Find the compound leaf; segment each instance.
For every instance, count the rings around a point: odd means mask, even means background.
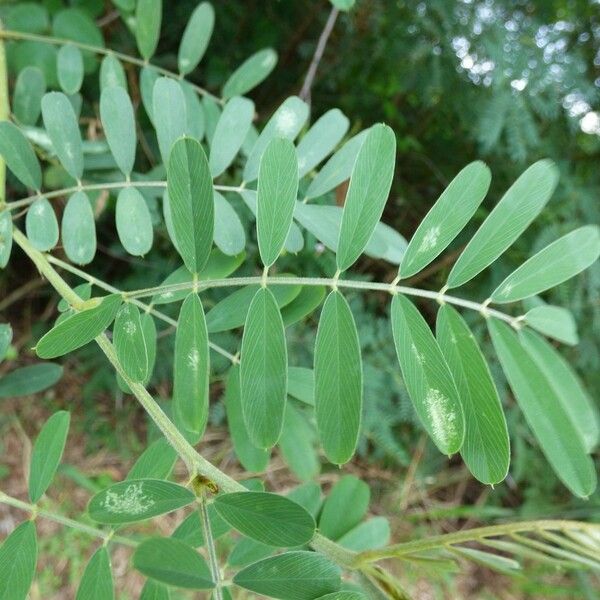
[[[527,169],[508,190],[477,231],[451,270],[447,284],[451,288],[458,287],[473,278],[498,258],[525,230],[540,212],[552,195],[558,180],[558,172],[553,162],[549,160],[540,160]]]
[[[277,547],[288,547],[304,545],[312,539],[316,527],[314,519],[303,507],[289,499],[272,493],[251,491],[218,495],[214,502],[217,511],[223,519],[244,535],[259,542]]]
[[[460,171],[448,186],[424,218],[411,239],[403,258],[399,271],[402,278],[407,278],[419,272],[434,260],[452,241],[462,230],[474,214],[484,198],[489,188],[491,177],[489,168],[482,161],[476,161],[468,165]]]
[[[553,287],[571,278],[591,266],[600,257],[600,228],[595,225],[588,225],[579,228],[564,236],[547,246],[529,259],[505,279],[494,291],[491,296],[492,301],[498,303],[504,303],[516,301],[537,294]]]
[[[338,291],[332,291],[327,298],[323,307],[316,336],[314,362],[315,392],[315,413],[321,444],[328,459],[332,462],[339,465],[346,463],[354,453],[358,439],[361,421],[363,393],[362,365],[358,335],[352,313],[345,298]]]
[[[178,250],[188,270],[193,273],[199,273],[206,264],[211,250],[214,231],[214,204],[212,180],[206,155],[199,142],[191,138],[179,138],[172,147],[167,169],[168,191],[173,228]]]
[[[367,245],[382,214],[389,192],[394,174],[396,141],[394,133],[387,125],[379,124],[371,128],[360,149],[353,168],[342,217],[337,248],[337,266],[340,271],[346,270],[356,261]]]
[[[462,408],[459,399],[459,394],[445,359],[429,327],[415,306],[405,296],[395,295],[392,303],[391,310],[393,335],[397,354],[405,384],[416,411],[424,427],[440,451],[449,456],[460,450],[463,443],[465,428]]]
[[[454,378],[458,391],[463,410],[465,422],[465,438],[461,450],[461,454],[471,473],[480,481],[487,484],[499,483],[507,476],[510,459],[509,439],[505,417],[489,368],[479,347],[467,324],[456,310],[448,305],[444,305],[439,309],[436,327],[437,340]]]
[[[37,503],[52,482],[59,464],[64,450],[70,422],[70,413],[66,411],[58,411],[49,418],[42,428],[37,438],[32,451],[29,475],[29,498],[32,503]]]
[[[284,138],[275,138],[269,144],[265,150],[260,163],[257,197],[257,230],[259,249],[263,264],[268,267],[274,263],[282,250],[289,233],[292,222],[298,187],[298,165],[295,148],[292,142]]]
[[[277,302],[270,290],[266,288],[260,288],[254,296],[247,313],[242,342],[240,379],[241,387],[241,401],[244,419],[252,443],[261,448],[270,448],[278,441],[282,429],[286,399],[287,381],[287,351],[283,323]]]

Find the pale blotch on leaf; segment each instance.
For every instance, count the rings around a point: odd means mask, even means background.
[[[411,350],[415,357],[418,363],[422,365],[425,361],[424,355],[418,351],[418,350],[414,343],[412,344],[411,345]]]
[[[192,349],[189,353],[187,359],[188,357],[188,365],[195,371],[197,371],[199,367],[200,361],[200,355],[198,350],[196,349]]]
[[[284,136],[289,135],[294,131],[297,123],[297,117],[294,111],[288,108],[283,108],[280,113],[277,117],[276,122],[276,127],[277,133]]]
[[[457,436],[456,425],[456,415],[451,406],[449,398],[440,391],[431,387],[427,393],[425,400],[426,408],[434,437],[441,445],[446,446]]]
[[[124,326],[125,333],[130,336],[132,336],[136,333],[137,329],[136,324],[132,321],[127,321]]]
[[[107,491],[103,504],[104,508],[109,512],[119,514],[124,514],[135,515],[144,513],[154,505],[154,501],[143,494],[143,483],[133,483],[127,486],[123,493],[119,493],[111,491]]]
[[[441,228],[438,224],[437,226],[430,228],[426,233],[419,247],[419,252],[425,252],[430,250],[436,246],[441,230]]]

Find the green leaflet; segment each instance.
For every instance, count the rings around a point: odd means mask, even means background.
[[[42,114],[44,125],[59,160],[68,173],[76,180],[80,180],[83,173],[83,153],[81,137],[74,109],[67,96],[60,92],[49,92],[43,96],[41,103]]]
[[[259,285],[251,285],[237,290],[225,298],[213,307],[206,315],[207,325],[209,333],[214,333],[231,330],[242,326],[245,322],[249,307],[256,293],[259,289]],[[302,286],[288,285],[281,286],[272,286],[271,291],[280,309],[294,300],[299,294]]]
[[[139,83],[140,90],[143,106],[148,116],[153,125],[155,124],[155,120],[153,108],[153,101],[154,89],[156,82],[159,78],[158,72],[154,69],[150,67],[144,67],[140,70]]]
[[[493,318],[488,320],[488,325],[494,346],[502,367],[519,405],[545,456],[558,477],[577,497],[588,497],[596,488],[596,476],[593,463],[589,457],[578,432],[572,423],[556,392],[538,365],[519,342],[517,335],[503,322]]]
[[[96,229],[93,211],[86,192],[78,191],[70,197],[64,210],[61,225],[62,240],[65,253],[70,260],[76,264],[83,265],[90,263],[94,258],[96,251]]]
[[[257,52],[244,61],[231,75],[223,87],[222,94],[224,99],[228,99],[234,96],[243,95],[261,83],[272,71],[275,67],[277,62],[277,54],[272,48],[267,48]]]
[[[107,54],[102,60],[100,68],[100,87],[101,91],[108,87],[117,86],[122,87],[126,92],[127,88],[127,81],[124,69],[119,59],[117,59],[113,54]]]
[[[168,189],[173,227],[173,233],[177,242],[177,248],[188,270],[193,273],[199,273],[206,264],[212,246],[214,227],[214,203],[212,181],[206,156],[199,142],[190,138],[181,138],[175,142],[170,155],[167,170]]]
[[[384,517],[375,517],[358,525],[338,539],[338,543],[347,549],[359,552],[367,550],[382,548],[389,544],[391,535],[389,521]]]
[[[315,522],[312,516],[300,505],[282,496],[271,493],[250,491],[218,495],[215,499],[214,504],[217,511],[223,519],[244,535],[259,542],[278,547],[290,547],[304,545],[311,540],[315,532]]]
[[[349,126],[349,120],[339,109],[335,108],[328,111],[319,118],[302,138],[299,143],[297,148],[299,177],[301,178],[311,171],[332,152],[342,139],[348,130]]]
[[[254,114],[254,104],[251,100],[237,96],[230,99],[225,105],[217,123],[210,151],[209,165],[212,176],[216,177],[222,174],[231,164],[241,148],[250,128]]]
[[[314,444],[316,437],[314,428],[303,411],[296,408],[293,403],[288,401],[286,405],[282,434],[279,441],[280,450],[286,463],[294,474],[302,481],[308,481],[314,478],[320,472],[320,462]]]
[[[57,219],[51,204],[46,198],[41,197],[34,201],[28,209],[26,219],[26,234],[32,245],[37,249],[43,252],[50,250],[57,244],[59,236],[59,228]]]
[[[310,406],[314,406],[314,388],[315,386],[314,371],[310,369],[301,367],[288,367],[288,394]]]
[[[288,493],[287,497],[293,500],[302,506],[316,518],[316,517],[320,510],[322,501],[321,500],[321,489],[319,484],[311,480],[294,488]]]
[[[215,245],[226,255],[231,256],[235,256],[244,251],[246,240],[245,231],[238,215],[231,205],[219,192],[214,191],[214,207],[215,215],[214,238]]]
[[[120,241],[127,252],[134,256],[143,256],[149,252],[153,243],[153,235],[152,218],[146,200],[136,187],[122,188],[118,195],[115,210],[116,227]],[[109,88],[114,90],[122,88]]]
[[[178,81],[167,77],[159,77],[154,84],[152,96],[152,106],[153,120],[158,140],[159,148],[163,163],[167,164],[170,159],[170,154],[176,141],[187,133],[187,117],[185,96],[182,87]]]
[[[233,581],[236,585],[266,596],[283,600],[310,600],[339,589],[341,583],[340,576],[340,569],[326,557],[318,553],[305,551],[292,551],[258,561],[241,570],[234,576]]]
[[[387,125],[379,124],[371,128],[360,149],[353,168],[349,187],[345,202],[339,235],[336,260],[339,271],[345,271],[356,261],[367,245],[382,214],[389,193],[394,173],[396,140],[393,132]]]
[[[42,391],[54,385],[59,381],[63,374],[63,370],[62,366],[52,363],[45,362],[19,368],[7,373],[0,378],[0,399],[29,395]]]
[[[94,298],[86,302],[87,308],[68,317],[53,328],[40,339],[35,348],[37,355],[41,358],[49,359],[64,355],[88,343],[103,332],[112,322],[121,303],[121,295],[114,294],[99,298]]]
[[[205,95],[202,99],[202,105],[205,121],[205,131],[206,139],[209,145],[212,144],[217,123],[221,114],[221,110],[217,102],[210,97]]]
[[[42,183],[42,177],[40,165],[33,149],[30,143],[18,127],[9,121],[0,121],[0,154],[4,159],[8,167],[19,180],[27,187],[36,190],[40,190]]]
[[[200,520],[199,511],[196,510],[188,515],[178,526],[173,533],[171,537],[181,541],[193,547],[199,547],[205,544],[203,526]],[[209,504],[207,510],[210,523],[213,539],[217,539],[232,529],[218,514],[213,504]]]
[[[525,230],[540,212],[552,195],[558,180],[558,171],[551,160],[540,160],[527,169],[508,190],[477,231],[451,270],[447,284],[451,288],[458,287],[473,278],[498,258]]]
[[[454,378],[462,406],[465,420],[465,438],[461,451],[461,455],[473,475],[482,483],[491,484],[499,483],[507,476],[510,460],[509,440],[506,422],[498,394],[486,361],[471,331],[459,313],[449,305],[443,305],[438,312],[436,328],[437,341]]]
[[[254,296],[247,313],[241,348],[241,367],[240,371],[241,401],[244,419],[251,442],[261,448],[270,448],[278,441],[282,429],[286,399],[287,379],[287,351],[283,323],[276,300],[268,288],[260,288]]]
[[[506,575],[513,575],[520,570],[521,567],[518,561],[504,556],[487,552],[472,548],[456,546],[452,546],[450,551],[468,558],[471,562],[472,561],[492,570],[497,571]]]
[[[308,117],[309,110],[308,105],[299,98],[295,96],[291,96],[284,101],[271,117],[259,135],[250,153],[244,169],[244,180],[248,182],[254,181],[258,176],[260,161],[265,150],[271,140],[277,137],[283,137],[293,141],[302,129]]]
[[[65,93],[69,95],[76,94],[80,89],[83,81],[84,71],[83,57],[80,49],[72,44],[66,44],[59,49],[57,56],[57,73],[60,86]]]
[[[0,212],[0,268],[5,268],[10,258],[13,240],[13,227],[10,210],[4,210]]]
[[[28,593],[35,574],[37,559],[37,542],[35,525],[33,521],[29,520],[22,523],[9,534],[0,547],[0,600],[24,600],[28,597]]]
[[[362,365],[358,335],[353,316],[346,300],[338,291],[332,291],[327,298],[321,313],[315,344],[314,361],[315,393],[315,414],[321,444],[328,459],[335,464],[342,465],[351,458],[356,448],[362,416],[363,386]]]
[[[452,375],[436,341],[427,324],[415,306],[405,296],[395,295],[391,306],[392,328],[397,354],[405,384],[416,411],[424,427],[440,451],[449,456],[459,451],[462,447],[465,431],[464,419],[459,397]]]
[[[7,323],[0,323],[0,363],[5,357],[13,337],[13,333],[11,325]]]
[[[543,305],[531,309],[525,315],[525,321],[529,326],[546,335],[564,343],[571,345],[575,345],[579,342],[577,331],[576,324],[572,314],[569,310],[560,307],[548,305]]]
[[[140,600],[169,600],[171,596],[168,588],[159,583],[150,579],[146,581],[146,582],[140,596]]]
[[[311,182],[306,193],[306,197],[310,199],[323,195],[332,190],[345,181],[351,176],[352,169],[356,160],[359,151],[368,133],[368,129],[357,134],[348,140],[327,162]]]
[[[29,499],[35,505],[47,490],[54,477],[63,453],[67,437],[70,419],[70,413],[66,411],[58,411],[49,418],[42,428],[37,438],[32,451],[29,474]]]
[[[201,60],[204,55],[213,31],[215,17],[212,5],[208,2],[201,2],[196,8],[189,19],[183,34],[179,48],[178,55],[178,67],[181,74],[187,74],[194,70]]]
[[[203,108],[197,92],[186,80],[180,82],[184,94],[186,106],[185,105],[186,115],[186,135],[201,141],[204,136],[205,130],[205,117]]]
[[[162,15],[162,0],[137,0],[136,4],[135,23],[135,34],[137,45],[141,55],[145,60],[149,60],[153,55],[156,49],[160,35]]]
[[[16,81],[13,93],[13,112],[17,121],[21,124],[34,126],[39,118],[41,110],[41,100],[46,91],[46,81],[43,72],[38,68],[34,66],[28,66],[20,70]]]
[[[76,594],[76,600],[112,600],[114,596],[113,580],[109,555],[106,547],[102,546],[93,554],[85,569]]]
[[[588,225],[579,228],[551,243],[528,260],[506,278],[494,291],[491,296],[492,302],[503,303],[516,301],[534,295],[551,288],[573,277],[593,264],[600,255],[600,228],[595,225]]]
[[[269,451],[254,446],[249,438],[243,418],[240,393],[239,366],[233,366],[230,370],[227,379],[225,398],[225,404],[229,429],[229,433],[232,439],[235,454],[242,465],[246,470],[260,472],[266,468],[269,460]]]
[[[275,552],[276,548],[272,546],[258,542],[250,538],[242,538],[237,543],[232,550],[227,559],[227,564],[233,567],[243,567],[249,564],[270,556]]]
[[[147,348],[138,307],[130,303],[124,303],[117,313],[113,329],[113,343],[120,363],[126,375],[135,382],[142,382],[146,380],[149,368]]]
[[[92,284],[85,282],[74,287],[73,290],[82,301],[89,300],[91,296],[92,288]],[[62,297],[58,304],[58,311],[62,313],[71,309],[71,305]]]
[[[358,592],[352,591],[341,591],[325,595],[320,597],[319,600],[366,600],[364,595]],[[333,5],[342,3],[349,4],[347,3],[353,4],[355,0],[332,0]]]
[[[202,434],[207,423],[209,402],[209,372],[210,374],[208,336],[203,308],[199,297],[196,293],[192,293],[187,296],[181,308],[176,331],[174,365],[174,388],[173,393],[175,406],[184,425],[191,430]]]
[[[168,478],[177,459],[177,453],[165,438],[159,438],[149,445],[138,458],[130,470],[127,476],[127,480],[145,479],[149,478],[156,479],[164,479]]]
[[[119,168],[126,176],[130,176],[134,165],[137,142],[133,107],[127,91],[122,87],[116,84],[103,88],[100,99],[100,114],[108,145]]]
[[[298,187],[298,166],[295,148],[292,142],[284,138],[275,138],[269,144],[265,150],[260,163],[257,197],[257,230],[259,249],[262,261],[265,267],[269,267],[275,262],[281,251],[288,236],[292,222]]]
[[[328,538],[335,540],[340,538],[356,527],[365,516],[368,509],[370,498],[370,490],[368,485],[353,475],[346,475],[341,478],[332,488],[324,503],[319,520],[319,531]]]
[[[598,443],[600,431],[600,424],[597,409],[574,371],[569,364],[554,347],[540,336],[528,330],[521,330],[520,335],[521,343],[529,355],[544,374],[548,382],[556,393],[565,411],[578,431],[585,447],[588,452],[592,451]]]
[[[404,255],[399,271],[401,277],[406,278],[418,273],[435,259],[453,240],[462,230],[474,214],[486,195],[491,181],[491,174],[489,169],[481,160],[471,163],[461,170],[451,182],[424,218],[414,234]]]
[[[140,317],[142,337],[146,348],[148,366],[146,376],[141,382],[146,385],[150,380],[155,366],[157,345],[157,334],[156,327],[153,316],[148,313],[143,313]],[[124,393],[132,393],[127,385],[119,374],[117,374],[117,383]]]
[[[212,589],[215,585],[212,580],[209,568],[202,556],[187,544],[177,539],[170,538],[152,537],[142,542],[137,548],[133,556],[133,564],[135,568],[148,577],[165,584],[188,589]]]
[[[303,248],[304,240],[301,232],[298,226],[292,221],[290,229],[284,243],[285,250],[292,253],[297,253]],[[258,211],[258,205],[257,192],[253,190],[242,190],[240,194],[245,203],[256,218]]]
[[[283,308],[281,312],[285,327],[287,327],[302,320],[306,317],[314,312],[321,304],[326,294],[326,290],[325,286],[304,286],[296,298],[289,304]]]
[[[108,524],[119,524],[137,522],[170,512],[194,502],[195,496],[190,490],[174,483],[156,479],[131,479],[113,485],[92,497],[88,505],[89,516],[96,522]]]

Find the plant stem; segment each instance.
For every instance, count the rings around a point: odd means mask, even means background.
[[[106,48],[83,43],[73,40],[17,31],[7,30],[0,30],[0,38],[16,40],[32,41],[60,46],[67,44],[75,46],[82,50],[91,52],[100,55],[112,55],[124,62],[132,64],[142,68],[146,67],[154,70],[160,74],[167,77],[180,80],[181,75],[152,64],[140,58],[135,57]],[[193,83],[188,81],[189,85],[200,95],[209,97],[223,105],[223,100],[209,92],[205,89]]]
[[[555,520],[539,520],[535,521],[527,521],[475,528],[394,545],[381,549],[361,552],[356,555],[354,566],[359,567],[365,564],[385,559],[401,557],[440,548],[446,546],[469,542],[475,542],[488,537],[494,537],[526,532],[535,532],[543,530],[563,531],[568,530],[586,530],[594,532],[596,535],[600,534],[600,525],[577,521]]]
[[[6,59],[5,47],[3,42],[0,37],[0,121],[4,121],[9,119],[10,111],[8,88],[8,77]],[[0,208],[4,206],[6,201],[6,164],[3,157],[0,155]],[[3,31],[3,25],[0,19],[0,36]]]
[[[198,499],[199,509],[203,532],[207,550],[213,582],[215,583],[214,596],[214,600],[223,600],[221,575],[209,516],[206,501],[206,492],[202,490]]]
[[[167,416],[142,384],[132,381],[123,369],[112,344],[104,333],[95,339],[111,364],[123,379],[143,407],[186,465],[190,475],[200,474],[216,484],[222,492],[247,492],[246,488],[216,467],[197,452]],[[45,256],[31,245],[25,235],[19,229],[14,228],[13,238],[60,295],[71,305],[77,305],[82,300],[55,270]],[[334,542],[317,533],[311,542],[312,547],[342,565],[349,565],[353,563],[355,553],[345,549]]]
[[[331,278],[276,277],[268,277],[267,285],[287,285],[322,286],[386,292],[393,294],[397,293],[444,302],[477,311],[488,316],[492,316],[514,325],[517,318],[497,310],[488,308],[487,304],[475,302],[450,295],[429,290],[385,283],[348,280]],[[223,279],[213,279],[198,282],[197,286],[200,290],[213,288],[232,287],[262,284],[263,276],[235,277]],[[167,292],[183,291],[195,287],[192,282],[161,286],[125,292],[125,298],[141,298]]]
[[[22,208],[31,204],[41,196],[50,199],[65,196],[80,191],[89,191],[119,189],[132,187],[139,188],[165,188],[167,184],[166,180],[147,181],[141,180],[133,181],[110,182],[95,184],[88,184],[55,190],[50,192],[38,194],[34,194],[16,201],[7,203],[6,206],[9,210],[16,210]],[[237,192],[242,190],[242,187],[231,186],[213,185],[214,189],[221,191],[232,191]]]
[[[46,259],[51,263],[56,265],[76,275],[86,281],[108,292],[124,295],[125,292],[111,285],[106,282],[91,275],[51,255],[46,255]],[[165,314],[153,308],[151,304],[146,304],[136,299],[132,299],[131,302],[146,312],[152,315],[173,327],[177,327],[177,321]],[[209,342],[209,347],[226,358],[234,364],[239,362],[238,357],[232,354],[220,346],[210,341]]]
[[[97,537],[105,541],[114,541],[120,544],[136,548],[137,542],[126,537],[115,535],[92,526],[84,524],[69,518],[38,507],[38,506],[21,501],[0,491],[0,503],[8,505],[30,513],[34,516],[39,516],[87,534],[91,536]]]

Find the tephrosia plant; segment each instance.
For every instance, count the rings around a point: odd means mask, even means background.
[[[586,499],[597,487],[591,455],[600,435],[595,408],[573,371],[547,338],[567,344],[578,342],[570,312],[539,299],[525,311],[521,303],[579,274],[599,258],[599,227],[586,225],[552,242],[513,271],[480,301],[464,298],[458,289],[489,267],[519,238],[548,202],[557,186],[558,170],[549,159],[529,166],[489,212],[450,270],[446,285],[438,291],[407,286],[403,281],[423,271],[457,238],[485,200],[492,176],[482,161],[464,166],[436,201],[408,243],[381,220],[397,164],[395,134],[386,124],[375,124],[347,139],[349,120],[336,108],[309,124],[309,106],[297,96],[286,99],[258,132],[253,102],[244,96],[270,74],[277,62],[276,52],[265,48],[244,61],[215,95],[185,80],[202,59],[213,32],[214,12],[207,1],[197,5],[180,43],[176,73],[150,63],[160,38],[161,0],[118,1],[114,4],[137,41],[141,59],[107,50],[93,21],[81,10],[68,8],[54,13],[49,37],[48,15],[42,5],[17,6],[0,35],[0,152],[14,179],[0,205],[0,265],[5,268],[14,253],[23,251],[60,297],[58,318],[36,342],[35,351],[42,362],[7,373],[0,381],[1,397],[30,394],[55,384],[63,371],[53,360],[95,342],[114,369],[121,389],[136,398],[163,436],[146,447],[126,478],[93,495],[81,521],[48,510],[45,501],[68,440],[69,412],[57,411],[42,427],[31,451],[27,501],[0,493],[0,502],[24,510],[30,517],[9,534],[0,549],[0,598],[26,598],[37,562],[36,522],[45,518],[88,534],[98,542],[79,583],[77,599],[113,599],[111,553],[118,544],[131,547],[131,568],[148,577],[141,598],[168,598],[176,589],[205,590],[214,598],[267,597],[291,600],[407,597],[397,572],[426,563],[438,568],[471,560],[506,573],[516,573],[522,560],[541,560],[563,568],[600,568],[600,526],[574,521],[511,522],[389,545],[389,524],[383,516],[365,520],[370,488],[343,468],[353,457],[361,434],[363,374],[359,336],[346,294],[351,291],[386,295],[400,373],[421,424],[442,455],[460,455],[474,478],[488,485],[501,484],[510,468],[509,436],[500,395],[471,326],[471,314],[485,322],[509,387],[549,464],[573,495]],[[180,266],[160,284],[149,274],[145,288],[124,290],[87,272],[86,267],[111,258],[97,256],[96,218],[112,215],[123,251],[139,258],[170,241],[180,257]],[[235,457],[254,478],[238,481],[202,457],[202,446],[211,404],[223,403]],[[310,317],[319,321],[314,333],[314,369],[300,367],[287,360],[286,328]],[[159,403],[151,393],[158,338],[173,335],[171,400]],[[262,476],[276,447],[302,483],[285,495],[270,492]],[[399,266],[393,282],[377,282],[352,271],[363,255]],[[306,245],[322,253],[320,276],[308,276],[292,257]],[[342,468],[326,498],[314,478],[321,460]],[[181,518],[170,534],[142,522],[176,510]],[[81,84],[100,89],[91,111],[82,113]],[[9,323],[0,328],[0,357],[4,357],[13,335]],[[416,299],[437,313],[434,331],[416,306]],[[332,191],[348,180],[343,206],[332,202]],[[256,224],[248,236],[239,214],[248,210]],[[185,477],[172,475],[178,460],[188,469]],[[93,117],[101,133],[81,127]]]

